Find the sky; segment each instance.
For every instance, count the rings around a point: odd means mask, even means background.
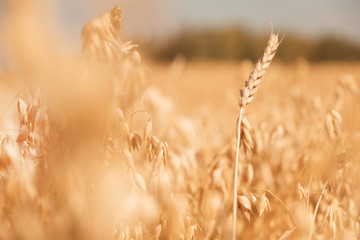
[[[351,39],[360,41],[360,0],[303,0],[299,1],[283,0],[277,0],[273,1],[265,0],[240,1],[230,0],[225,1],[205,0],[192,1],[188,0],[182,0],[183,10],[183,17],[187,16],[188,23],[190,22],[209,25],[222,25],[227,24],[242,25],[259,30],[264,30],[269,29],[269,20],[271,16],[274,27],[282,32],[291,32],[301,34],[316,36],[323,34],[334,34],[343,35]]]
[[[270,18],[275,29],[284,33],[295,33],[301,35],[318,37],[327,34],[337,35],[341,38],[360,43],[360,0],[303,0],[299,1],[283,0],[253,0],[249,1],[231,0],[103,0],[99,1],[79,0],[61,0],[61,13],[62,25],[69,29],[77,30],[91,18],[109,9],[116,4],[123,9],[126,31],[132,34],[143,35],[147,37],[165,37],[186,28],[212,28],[228,26],[240,26],[257,31],[270,31]]]
[[[54,6],[51,10],[57,21],[57,25],[61,33],[71,41],[81,44],[80,34],[82,27],[91,19],[110,10],[113,6],[117,5],[123,9],[125,31],[131,36],[150,38],[166,38],[184,29],[192,28],[199,29],[241,26],[256,32],[270,32],[271,20],[275,30],[285,34],[294,34],[313,37],[320,37],[324,35],[335,35],[342,39],[360,44],[360,0],[303,0],[299,1],[283,0],[251,0],[245,1],[235,0],[42,0],[45,1],[52,1]],[[1,2],[11,0],[0,0],[0,15],[7,11]],[[41,0],[26,0],[42,2]]]

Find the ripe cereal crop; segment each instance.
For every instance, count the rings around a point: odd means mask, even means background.
[[[31,19],[22,7],[15,5],[5,24],[7,33],[4,44],[9,48],[9,62],[0,73],[0,239],[110,239],[114,240],[181,239],[360,239],[360,194],[357,190],[360,186],[360,126],[359,63],[330,62],[314,63],[301,59],[293,63],[281,63],[274,54],[286,43],[286,37],[271,32],[263,54],[254,65],[249,59],[237,62],[195,61],[191,62],[179,57],[169,63],[157,62],[143,56],[137,43],[127,39],[122,33],[124,23],[122,10],[118,6],[86,23],[81,32],[82,43],[81,56],[59,56],[31,26]]]

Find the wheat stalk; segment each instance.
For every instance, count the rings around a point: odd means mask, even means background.
[[[243,117],[246,105],[252,102],[253,98],[259,87],[261,82],[275,55],[278,47],[280,43],[279,41],[278,34],[271,33],[267,46],[261,59],[259,59],[249,77],[249,80],[245,82],[244,87],[240,91],[239,105],[240,107],[238,122],[237,133],[237,143],[235,164],[234,177],[234,185],[233,208],[233,239],[236,240],[236,229],[237,195],[238,167],[239,161],[239,151],[241,139],[241,126],[243,121]],[[248,138],[244,138],[245,142],[244,143],[245,146],[249,146],[253,144],[248,142]]]

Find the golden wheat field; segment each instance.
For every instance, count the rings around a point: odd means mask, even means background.
[[[8,64],[0,73],[0,239],[112,239],[116,240],[179,239],[360,239],[360,148],[360,63],[329,62],[313,63],[301,58],[293,63],[284,63],[276,59],[276,50],[286,43],[281,34],[269,33],[269,40],[258,62],[245,61],[187,61],[180,56],[170,63],[160,63],[142,56],[135,43],[123,38],[120,33],[123,22],[121,9],[117,7],[90,21],[81,31],[83,44],[81,55],[74,57],[56,55],[48,44],[42,44],[40,36],[32,32],[22,7],[14,7],[14,12],[9,20],[6,41]]]

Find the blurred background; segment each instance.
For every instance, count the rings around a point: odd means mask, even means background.
[[[124,35],[128,38],[140,43],[142,52],[155,59],[164,61],[171,60],[178,55],[182,55],[187,59],[215,59],[238,60],[246,59],[255,60],[260,54],[271,29],[271,22],[275,30],[285,36],[284,41],[278,56],[282,61],[293,61],[299,58],[306,58],[312,61],[335,60],[360,60],[360,17],[358,13],[360,9],[360,0],[316,0],[291,1],[281,0],[270,1],[264,0],[243,1],[229,0],[225,1],[207,0],[135,0],[106,0],[102,1],[88,0],[48,0],[43,10],[51,15],[46,18],[53,22],[61,37],[66,38],[67,48],[71,47],[70,52],[78,53],[81,48],[81,28],[91,19],[108,11],[116,4],[123,9],[124,21]],[[13,1],[1,0],[0,5],[0,14],[5,15],[7,6]]]

